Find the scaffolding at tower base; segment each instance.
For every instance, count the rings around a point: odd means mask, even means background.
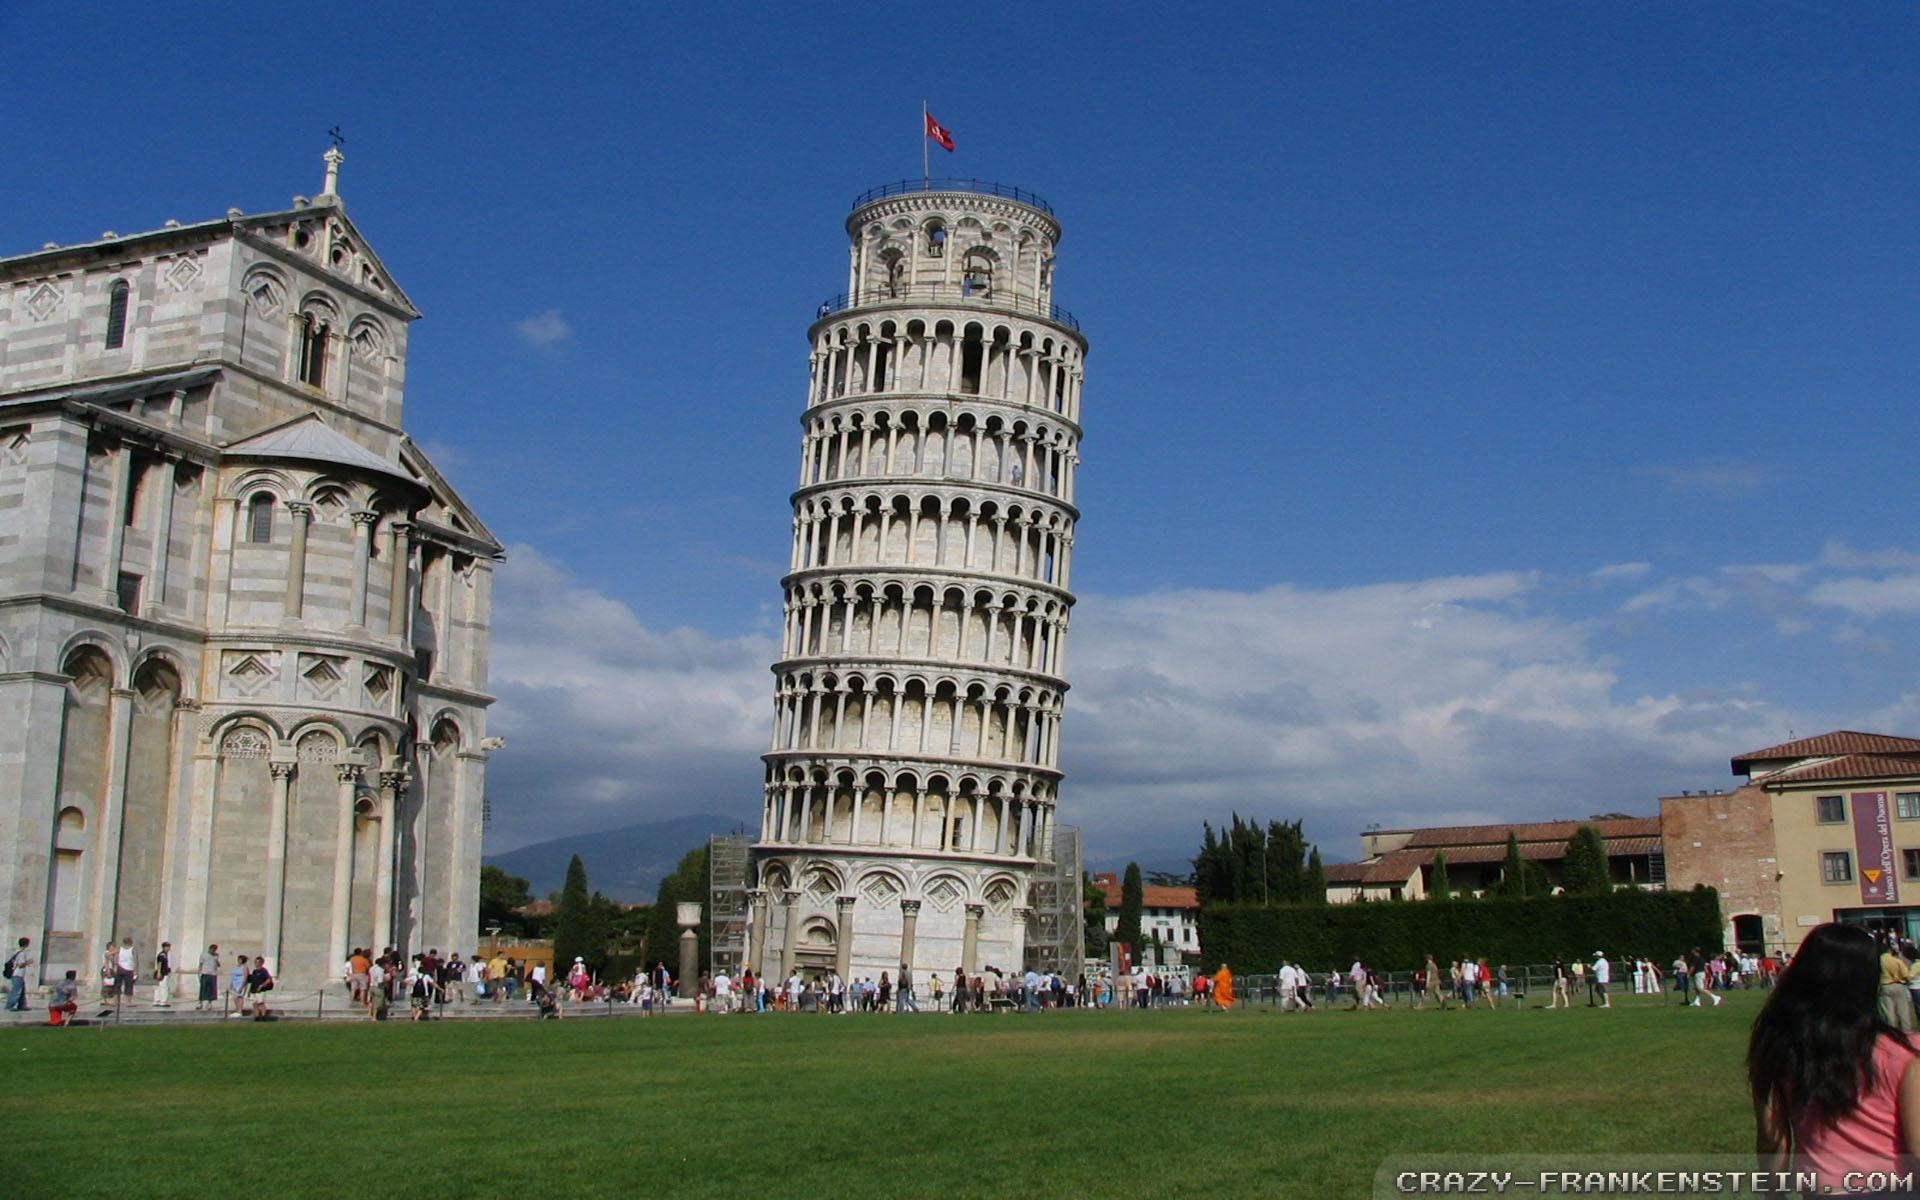
[[[723,969],[736,978],[745,963],[750,935],[749,920],[748,886],[751,838],[744,835],[715,835],[709,841],[709,895],[707,899],[709,946],[708,973],[712,975]]]
[[[1024,966],[1039,972],[1056,972],[1068,979],[1082,971],[1084,962],[1084,933],[1080,829],[1070,826],[1056,826],[1052,838],[1052,860],[1039,862],[1031,879],[1031,913]]]

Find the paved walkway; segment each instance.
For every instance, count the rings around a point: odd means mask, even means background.
[[[163,1026],[207,1024],[241,1020],[221,1011],[197,1011],[191,1001],[161,1008],[145,1001],[117,1006],[100,1002],[97,997],[83,998],[76,1020],[87,1025]],[[270,1010],[282,1020],[369,1021],[364,1009],[351,1003],[340,989],[275,996]],[[529,1020],[538,1018],[537,1008],[523,999],[515,1002],[451,1004],[438,1007],[435,1018],[459,1020]],[[562,1006],[564,1018],[636,1019],[646,1015],[637,1005],[600,1003]],[[24,1012],[0,1012],[0,1027],[46,1025],[47,1013],[43,999]],[[691,1001],[680,1001],[666,1009],[656,1008],[653,1015],[690,1015],[695,1011]],[[412,1013],[404,1001],[389,1007],[389,1020],[407,1021]]]

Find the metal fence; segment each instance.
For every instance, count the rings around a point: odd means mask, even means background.
[[[1508,966],[1506,980],[1493,979],[1496,999],[1525,1000],[1532,996],[1544,1003],[1552,996],[1554,974],[1552,964]],[[1636,993],[1633,971],[1616,971],[1607,989],[1614,1001],[1625,999],[1653,1002],[1679,1003],[1692,995],[1690,981],[1683,992],[1678,980],[1663,970],[1657,978],[1654,991]],[[1237,996],[1248,1003],[1277,1005],[1280,1001],[1278,974],[1235,975],[1234,985]],[[1425,991],[1416,993],[1412,971],[1380,973],[1382,999],[1390,1006],[1411,1007],[1418,998],[1424,1004]],[[1309,994],[1314,1004],[1328,1004],[1330,991],[1327,982],[1329,974],[1340,976],[1337,990],[1331,990],[1331,1003],[1338,1005],[1352,1004],[1354,991],[1344,971],[1313,971]],[[1593,998],[1590,975],[1570,980],[1569,991],[1573,1003],[1584,1004]],[[1759,990],[1768,982],[1762,977],[1743,976],[1740,985],[1727,985],[1735,990]],[[1450,980],[1444,978],[1439,989],[1449,1004],[1459,1002]]]
[[[988,195],[1012,200],[1053,216],[1054,211],[1051,205],[1040,196],[1020,188],[993,182],[974,179],[942,178],[921,178],[904,180],[871,188],[857,196],[851,207],[856,210],[875,201],[901,195],[946,192]]]

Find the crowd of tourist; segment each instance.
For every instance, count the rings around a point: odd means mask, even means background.
[[[1664,966],[1647,956],[1557,958],[1547,968],[1519,969],[1469,955],[1442,964],[1431,954],[1411,971],[1388,973],[1362,958],[1343,970],[1311,971],[1296,961],[1283,961],[1274,976],[1252,980],[1252,998],[1291,1013],[1338,1007],[1354,1010],[1499,1007],[1526,1001],[1534,988],[1546,992],[1548,1009],[1572,1007],[1583,994],[1590,1007],[1611,1008],[1614,994],[1673,995],[1688,1006],[1720,1005],[1726,989],[1771,988],[1784,963],[1773,955],[1692,950]],[[794,969],[784,976],[703,972],[690,994],[695,1008],[715,1013],[972,1013],[1120,1007],[1155,1009],[1200,1006],[1224,1011],[1235,1004],[1230,972],[1207,974],[1143,967],[1115,973],[1010,972],[997,967],[919,974],[903,963],[898,970],[844,979],[836,970]],[[603,980],[579,957],[552,976],[544,962],[523,962],[503,950],[441,956],[437,948],[410,955],[388,948],[355,948],[341,968],[339,981],[349,1001],[375,1020],[404,1009],[413,1020],[431,1020],[451,1005],[530,1005],[543,1016],[560,1017],[570,1005],[624,1005],[650,1015],[684,994],[663,961],[623,979]],[[216,943],[198,956],[195,1009],[271,1020],[275,979],[265,957],[241,955],[229,965]],[[1885,941],[1882,987],[1890,1025],[1913,1029],[1920,995],[1920,952],[1910,941]],[[100,996],[107,1006],[132,1004],[143,976],[131,938],[105,950],[99,968]],[[144,972],[155,1007],[170,1007],[176,969],[171,944],[163,942]],[[31,941],[22,937],[7,964],[7,1010],[25,1010],[24,982],[35,962]],[[82,982],[69,970],[49,990],[50,1018],[56,1023],[78,1012]]]

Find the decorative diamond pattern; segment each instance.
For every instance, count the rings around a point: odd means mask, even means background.
[[[263,317],[273,317],[280,313],[283,303],[283,294],[277,283],[271,279],[261,278],[254,283],[249,293],[251,302],[256,312]]]
[[[889,876],[883,875],[872,875],[865,881],[862,891],[867,900],[876,907],[885,907],[902,891]]]
[[[29,292],[25,302],[26,310],[35,321],[44,321],[57,309],[63,298],[63,292],[49,281],[43,280],[35,284]]]
[[[937,911],[944,912],[952,911],[962,898],[961,890],[952,880],[944,877],[936,880],[927,888],[925,898]]]
[[[191,288],[201,276],[202,270],[195,258],[187,257],[176,260],[163,274],[163,278],[174,290],[183,292]]]

